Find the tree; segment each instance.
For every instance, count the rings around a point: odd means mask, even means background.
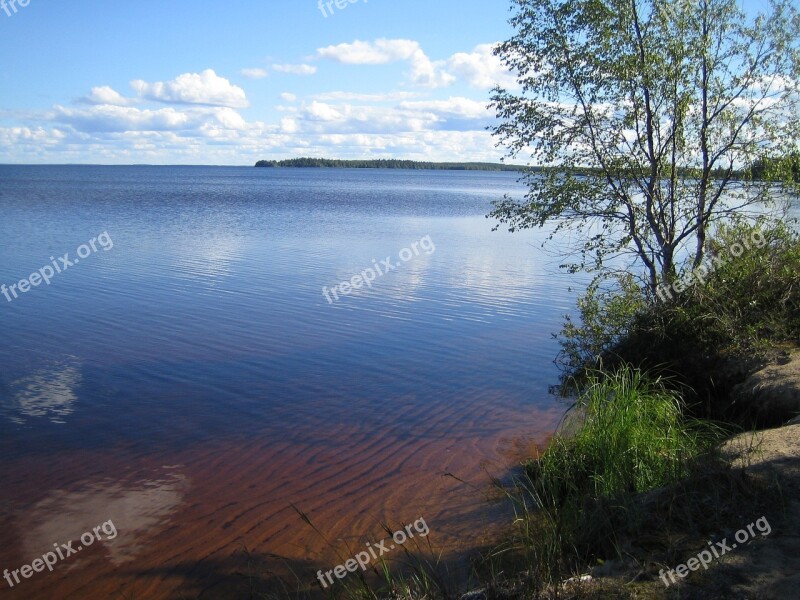
[[[533,164],[558,167],[524,177],[529,190],[522,201],[507,197],[495,203],[492,215],[511,230],[555,224],[552,236],[578,233],[580,261],[565,266],[608,273],[610,256],[630,253],[644,265],[646,285],[654,292],[661,282],[674,282],[682,265],[697,267],[703,261],[709,227],[717,220],[760,212],[758,207],[775,200],[775,186],[760,185],[736,175],[764,154],[785,155],[797,150],[800,137],[800,15],[788,0],[774,0],[768,14],[749,19],[734,0],[688,0],[678,3],[661,0],[512,0],[514,36],[497,47],[495,53],[517,76],[519,89],[493,89],[492,104],[499,118],[492,132],[513,158],[528,153]]]
[[[765,156],[758,159],[749,167],[749,175],[754,179],[771,181],[783,179],[787,179],[800,184],[800,152],[796,152],[787,156],[773,157]]]

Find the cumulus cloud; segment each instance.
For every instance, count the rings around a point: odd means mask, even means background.
[[[335,109],[334,107],[328,104],[315,101],[306,108],[306,113],[310,119],[320,121],[335,121],[343,119],[343,114]]]
[[[299,130],[296,120],[292,118],[287,117],[280,120],[280,125],[281,131],[291,134],[295,133]]]
[[[410,70],[409,75],[412,83],[421,87],[435,88],[449,85],[455,81],[455,77],[444,70],[445,61],[432,61],[421,48],[418,42],[405,39],[379,39],[372,42],[357,40],[351,43],[344,43],[325,47],[317,49],[317,57],[351,65],[378,65],[401,61],[410,63]]]
[[[266,69],[260,68],[243,68],[240,72],[243,76],[252,79],[262,79],[267,77],[268,73]]]
[[[316,100],[325,101],[346,101],[379,102],[388,102],[412,98],[421,96],[415,92],[391,92],[383,94],[368,94],[351,92],[337,91],[313,95]]]
[[[452,97],[446,100],[409,101],[394,105],[335,103],[316,100],[284,108],[291,122],[292,131],[304,134],[398,134],[406,132],[433,131],[484,131],[494,118],[483,102],[461,97]]]
[[[200,73],[185,73],[170,81],[150,83],[140,80],[131,81],[132,88],[143,98],[159,102],[178,104],[190,104],[236,108],[245,108],[249,106],[244,90],[232,84],[226,79],[217,75],[214,70],[208,69]]]
[[[492,53],[496,44],[480,44],[469,53],[457,53],[451,56],[447,63],[448,69],[475,88],[487,90],[499,84],[501,87],[512,88],[517,86],[516,78],[505,67],[499,58]]]
[[[432,112],[443,115],[451,115],[476,119],[485,119],[488,113],[486,101],[478,101],[462,97],[452,97],[446,100],[417,101],[411,102],[404,102],[400,104],[401,109]]]
[[[385,64],[397,61],[409,60],[420,48],[419,43],[413,40],[399,39],[379,39],[373,42],[369,42],[357,40],[351,43],[343,43],[317,49],[317,56],[346,64],[373,65]]]
[[[138,131],[177,131],[197,129],[209,124],[228,129],[243,129],[246,124],[243,118],[234,110],[226,107],[196,109],[181,111],[171,107],[154,110],[140,109],[132,107],[121,107],[109,105],[100,105],[85,109],[72,109],[57,105],[51,116],[52,121],[72,126],[78,131],[89,133],[125,132]]]
[[[317,67],[306,64],[273,64],[272,69],[278,72],[302,75],[311,75],[317,73]]]
[[[249,106],[245,91],[210,69],[197,73],[185,73],[169,81],[151,82],[137,80],[130,83],[135,93],[128,99],[109,86],[96,87],[76,106],[57,105],[48,111],[25,112],[26,122],[0,128],[0,160],[15,162],[119,162],[246,164],[259,158],[282,158],[288,155],[320,155],[355,158],[376,154],[430,160],[497,160],[501,155],[486,128],[495,118],[482,92],[476,99],[455,95],[444,97],[428,91],[459,81],[481,90],[511,80],[491,51],[492,44],[484,44],[441,61],[429,58],[415,40],[381,39],[373,41],[357,41],[318,49],[314,58],[349,65],[383,65],[393,63],[406,72],[406,82],[417,87],[382,93],[367,92],[313,90],[299,97],[293,93],[275,91],[279,104],[271,108],[280,115],[270,123],[245,120],[238,110]],[[310,74],[317,68],[310,64],[289,62],[242,70],[243,76],[255,79],[278,73]]]
[[[97,87],[93,87],[88,95],[80,99],[81,102],[99,105],[104,105],[127,106],[135,102],[135,100],[124,97],[109,86],[101,86]]]
[[[160,131],[90,132],[75,131],[71,126],[29,129],[0,127],[0,156],[10,162],[28,163],[55,162],[101,162],[107,164],[129,164],[133,161],[156,164],[252,164],[258,159],[306,155],[357,158],[394,156],[411,159],[448,161],[471,160],[497,161],[502,155],[488,131],[451,131],[439,129],[427,129],[429,122],[418,119],[419,128],[414,131],[410,115],[393,116],[387,112],[383,116],[385,121],[377,125],[352,121],[356,131],[348,131],[343,127],[348,121],[311,122],[302,115],[283,118],[278,126],[249,121],[245,130],[224,129],[209,122],[195,129]]]

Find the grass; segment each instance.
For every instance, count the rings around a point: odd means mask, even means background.
[[[508,542],[494,552],[492,557],[508,563],[509,569],[525,573],[532,598],[553,592],[553,585],[574,576],[603,559],[620,556],[623,539],[636,533],[644,515],[639,515],[639,499],[641,494],[679,482],[690,474],[697,458],[703,456],[721,435],[716,427],[685,418],[681,398],[663,379],[651,378],[638,369],[624,366],[611,373],[596,372],[590,375],[584,389],[563,428],[540,457],[529,462],[513,489],[507,492],[516,507],[515,523]]]

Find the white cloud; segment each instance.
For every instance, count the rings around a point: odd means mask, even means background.
[[[273,64],[272,67],[276,72],[288,73],[300,75],[311,75],[317,73],[317,67],[306,64]]]
[[[13,147],[19,145],[31,144],[40,145],[54,145],[59,143],[66,138],[65,133],[55,127],[49,131],[42,127],[38,127],[34,129],[26,127],[12,127],[8,128],[0,129],[0,150],[4,147]]]
[[[110,136],[137,134],[173,136],[172,141],[203,137],[221,141],[247,140],[251,136],[275,133],[293,134],[299,137],[322,135],[391,135],[412,132],[483,131],[492,122],[493,114],[485,107],[485,102],[457,96],[443,100],[405,101],[398,103],[373,103],[325,102],[315,99],[308,102],[299,102],[292,94],[283,94],[284,98],[292,103],[279,108],[286,115],[271,126],[260,122],[248,122],[234,109],[227,107],[165,107],[153,109],[107,105],[74,108],[58,105],[41,117],[75,136],[106,139]],[[42,127],[37,134],[17,132],[15,136],[45,135]]]
[[[291,134],[298,132],[298,126],[296,120],[292,118],[287,117],[282,119],[281,120],[280,125],[281,131]]]
[[[194,104],[235,108],[245,108],[249,106],[244,90],[232,84],[226,79],[217,75],[211,68],[199,73],[184,73],[172,81],[149,83],[142,80],[134,80],[130,84],[140,97],[159,102],[181,104]]]
[[[488,110],[486,101],[478,101],[462,97],[452,97],[447,100],[416,101],[412,102],[404,102],[400,104],[400,108],[412,110],[432,112],[441,115],[449,115],[474,119],[484,119],[490,114]]]
[[[267,77],[268,73],[266,69],[260,68],[243,68],[240,72],[243,76],[252,79],[262,79]]]
[[[429,130],[427,121],[419,120],[420,129],[410,130],[410,116],[395,116],[395,128],[389,128],[391,116],[388,112],[383,115],[384,122],[370,130],[365,130],[366,121],[353,131],[342,131],[343,122],[332,121],[311,123],[302,116],[284,118],[278,126],[249,121],[245,130],[223,129],[209,121],[196,129],[159,131],[91,132],[78,131],[69,126],[25,130],[0,128],[0,157],[6,162],[34,164],[49,162],[127,164],[134,162],[157,164],[189,164],[250,165],[261,159],[275,159],[305,155],[350,158],[361,158],[393,156],[407,159],[443,161],[476,160],[497,161],[502,155],[488,131]],[[354,127],[360,123],[352,121]]]
[[[338,111],[331,105],[315,101],[306,108],[306,113],[312,120],[325,121],[335,121],[343,119],[343,114]]]
[[[399,61],[408,60],[420,49],[419,43],[411,40],[399,39],[390,40],[386,39],[379,39],[373,42],[369,42],[357,40],[351,43],[344,43],[317,49],[317,55],[322,58],[330,59],[345,64],[376,65]]]
[[[484,131],[495,117],[486,107],[486,102],[460,97],[452,97],[446,100],[409,101],[394,105],[358,104],[313,101],[290,107],[283,107],[284,112],[290,113],[294,131],[304,134],[395,134],[407,132],[432,131]]]
[[[243,129],[246,125],[244,119],[234,110],[226,107],[204,108],[197,108],[181,111],[171,107],[153,110],[107,105],[100,105],[85,109],[72,109],[57,105],[50,117],[52,121],[68,125],[81,132],[92,133],[163,131],[178,131],[198,129],[208,125],[228,129]]]
[[[82,98],[81,101],[86,103],[102,105],[103,104],[119,106],[127,106],[135,102],[133,99],[126,98],[108,86],[92,87],[90,94]]]
[[[139,80],[130,83],[137,94],[128,99],[106,85],[93,88],[78,107],[57,105],[48,111],[25,111],[23,122],[0,125],[0,162],[40,163],[45,162],[159,163],[180,164],[250,164],[261,158],[284,158],[293,154],[358,158],[389,155],[422,160],[498,160],[502,154],[485,128],[495,121],[495,114],[487,108],[483,92],[475,98],[434,95],[426,90],[444,86],[458,79],[474,87],[484,89],[506,76],[491,52],[492,44],[484,44],[444,60],[431,60],[416,41],[399,39],[341,44],[317,50],[316,58],[351,65],[381,65],[394,63],[407,72],[406,83],[419,87],[380,93],[360,93],[343,84],[340,91],[309,90],[301,96],[285,91],[271,111],[279,115],[269,123],[245,120],[238,110],[249,105],[245,91],[211,70],[181,75],[172,80],[151,83]],[[313,65],[289,63],[242,70],[243,75],[256,78],[277,72],[311,72]]]
[[[454,83],[456,78],[452,75],[444,70],[445,65],[444,61],[431,61],[421,50],[419,54],[412,58],[410,75],[413,83],[421,87],[434,88],[445,87]]]
[[[332,60],[343,64],[358,65],[378,65],[401,61],[410,63],[409,77],[412,83],[421,87],[435,88],[447,86],[454,82],[455,78],[444,70],[445,61],[432,61],[424,52],[417,41],[402,39],[379,39],[372,42],[356,40],[351,43],[345,43],[319,48],[316,55],[320,58]]]
[[[483,90],[487,90],[499,84],[505,87],[516,87],[517,83],[513,74],[507,71],[499,58],[492,53],[496,44],[479,44],[470,52],[455,53],[446,61],[433,61],[425,53],[418,42],[406,39],[378,39],[372,42],[356,40],[351,43],[345,43],[319,48],[316,54],[318,58],[332,60],[347,65],[379,65],[397,62],[408,62],[410,66],[409,77],[412,83],[420,87],[433,88],[445,87],[455,82],[457,77],[463,80],[471,86]]]
[[[344,101],[381,102],[388,102],[412,98],[421,96],[415,92],[391,92],[383,94],[369,94],[339,91],[335,91],[314,95],[313,98],[322,101]]]
[[[487,90],[498,84],[506,88],[512,88],[517,86],[516,78],[505,67],[499,58],[492,53],[496,44],[482,44],[475,47],[471,53],[456,53],[447,61],[448,69],[460,78],[465,80],[473,87],[480,89]]]

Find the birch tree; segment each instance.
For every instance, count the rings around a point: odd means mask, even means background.
[[[762,156],[790,154],[800,148],[800,15],[788,0],[773,0],[764,14],[748,14],[733,0],[512,0],[514,36],[497,46],[495,53],[518,76],[518,88],[493,90],[492,103],[499,120],[492,133],[514,159],[524,158],[532,165],[554,167],[525,175],[528,191],[522,201],[508,197],[496,202],[491,215],[513,230],[554,224],[552,237],[579,239],[577,259],[564,267],[603,272],[612,256],[629,253],[643,268],[645,281],[651,290],[676,278],[681,266],[698,266],[703,260],[711,224],[769,204],[781,192],[778,186],[752,183],[741,176],[742,170]]]

